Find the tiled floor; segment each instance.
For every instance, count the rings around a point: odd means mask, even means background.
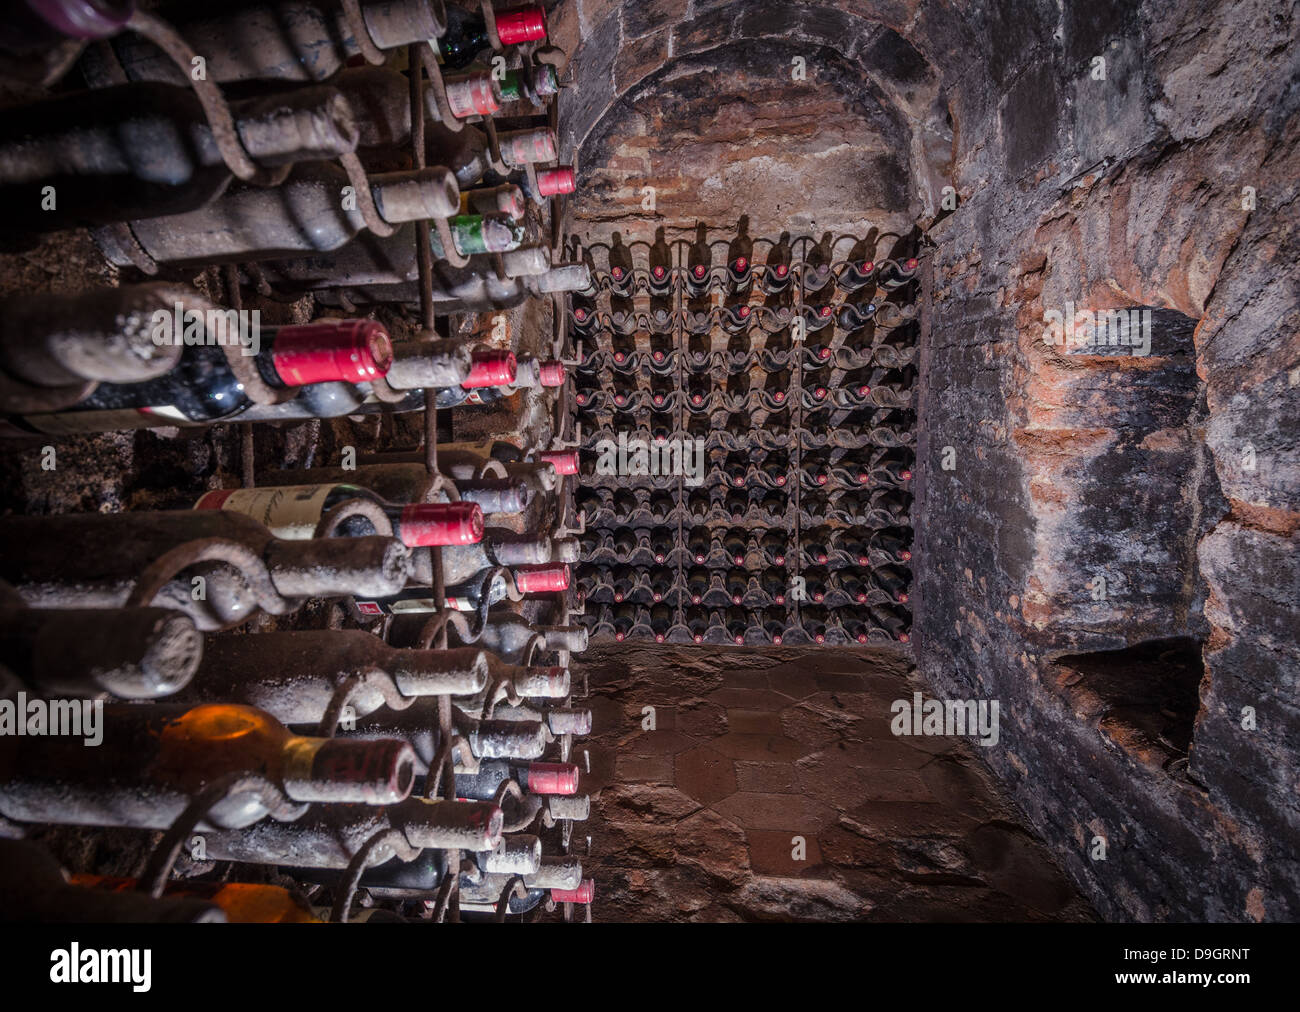
[[[1073,920],[1092,917],[1089,908],[1001,796],[965,739],[896,737],[890,731],[891,703],[922,687],[905,655],[885,650],[763,651],[595,644],[580,660],[589,678],[596,727],[581,763],[591,763],[583,788],[593,795],[590,854],[583,859],[599,883],[594,917],[609,920]]]

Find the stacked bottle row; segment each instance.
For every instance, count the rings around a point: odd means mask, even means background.
[[[467,917],[525,913],[543,903],[589,903],[594,889],[568,850],[573,823],[588,815],[572,742],[591,731],[591,712],[573,704],[568,658],[586,647],[587,631],[569,622],[568,565],[578,547],[563,529],[562,475],[573,461],[478,446],[440,445],[444,469],[435,480],[419,465],[376,463],[348,472],[350,485],[329,468],[278,475],[287,484],[207,493],[190,510],[10,518],[0,521],[0,658],[20,722],[39,712],[87,714],[74,728],[47,726],[1,737],[0,817],[11,827],[52,824],[198,832],[207,858],[274,868],[296,880],[309,903],[251,873],[245,888],[265,897],[259,917],[347,920],[358,887],[393,916],[429,915],[448,902],[448,868],[458,868],[457,906]],[[12,857],[37,869],[21,899],[40,917],[242,919],[249,912],[202,883],[160,893],[173,856],[161,845],[140,883],[81,878],[77,893],[41,880],[42,858],[20,850]],[[362,615],[373,602],[389,617],[377,630],[335,628],[236,633],[257,612],[284,616],[314,598],[336,599]],[[440,610],[430,600],[429,583],[446,587]]]
[[[470,349],[378,337],[365,320],[329,328],[260,327],[259,313],[243,309],[243,288],[282,302],[309,293],[334,316],[382,306],[420,309],[430,338],[434,315],[513,307],[532,295],[586,287],[591,279],[584,264],[553,264],[548,242],[550,202],[576,185],[572,167],[555,164],[559,150],[551,122],[561,52],[547,44],[543,7],[465,7],[427,0],[355,8],[325,0],[267,0],[225,8],[174,1],[133,17],[128,3],[84,19],[61,15],[63,4],[36,5],[0,30],[0,50],[68,49],[66,37],[101,40],[43,82],[51,97],[0,111],[0,189],[10,210],[0,228],[7,242],[28,245],[54,230],[87,226],[104,257],[127,274],[191,278],[206,266],[223,265],[227,305],[221,306],[183,284],[148,284],[91,293],[72,300],[20,299],[6,305],[0,376],[0,409],[20,432],[64,433],[229,420],[279,420],[419,409],[432,389],[443,407],[557,381],[536,363],[470,363]]]
[[[676,611],[668,602],[647,607],[628,603],[596,607],[588,624],[595,635],[610,635],[618,642],[630,638],[651,638],[658,642],[684,642],[738,645],[845,645],[909,641],[910,615],[904,608],[885,605],[832,608],[821,605],[805,605],[797,611],[779,606],[763,608],[735,605],[724,609],[689,605]]]
[[[494,444],[436,444],[436,409],[498,405],[531,418],[567,380],[566,367],[516,338],[506,347],[447,339],[446,314],[512,307],[530,296],[590,285],[585,264],[553,264],[548,241],[551,199],[574,190],[573,168],[558,164],[553,112],[561,52],[547,45],[544,8],[419,0],[357,5],[324,0],[268,0],[224,6],[176,1],[133,13],[134,4],[96,5],[71,17],[63,4],[29,4],[0,30],[0,47],[48,70],[46,98],[0,111],[0,190],[9,201],[4,240],[29,246],[47,232],[81,225],[131,284],[83,295],[13,299],[0,315],[0,405],[10,436],[345,416],[423,409],[425,442],[413,455],[257,477],[250,426],[245,432],[244,488],[210,490],[190,510],[0,520],[4,695],[52,710],[76,700],[106,702],[97,748],[43,735],[1,738],[0,822],[18,831],[37,823],[169,830],[166,840],[199,834],[207,857],[236,862],[235,889],[257,892],[272,872],[293,879],[306,907],[281,890],[259,909],[286,919],[348,919],[364,893],[367,915],[492,918],[591,901],[592,887],[569,852],[573,823],[587,817],[572,741],[590,730],[590,712],[572,705],[568,658],[586,645],[586,630],[571,623],[569,489],[577,458],[536,424]],[[160,844],[141,882],[87,881],[71,892],[38,853],[12,855],[32,876],[20,902],[49,916],[89,909],[110,917],[241,919],[250,911],[202,882],[164,888],[176,851]],[[264,328],[248,293],[265,310],[312,295],[315,322]],[[389,320],[420,310],[422,332],[404,341],[361,313],[381,308]],[[279,616],[294,628],[248,632],[249,620]],[[310,627],[325,600],[329,629]]]
[[[703,228],[694,243],[588,246],[584,259],[596,281],[571,297],[569,329],[580,344],[573,399],[584,437],[578,505],[587,521],[578,584],[588,603],[586,621],[592,633],[685,642],[869,642],[908,639],[912,483],[915,437],[916,257],[902,253],[913,240],[898,237],[887,253],[885,237],[837,242],[751,240],[743,235],[712,243]]]
[[[170,425],[195,426],[227,421],[277,421],[422,409],[428,396],[436,408],[496,404],[522,390],[560,387],[567,378],[564,364],[498,348],[444,340],[393,342],[385,326],[371,319],[333,320],[258,330],[253,343],[154,343],[144,321],[205,318],[212,305],[183,286],[155,283],[125,286],[75,297],[35,296],[8,300],[0,333],[0,410],[8,413],[3,432],[15,436],[37,433],[50,435]]]

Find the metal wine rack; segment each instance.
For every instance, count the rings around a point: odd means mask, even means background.
[[[586,525],[578,582],[590,634],[668,642],[842,644],[908,640],[911,545],[911,482],[915,442],[918,260],[916,236],[870,234],[867,238],[750,240],[742,234],[712,240],[703,228],[695,241],[592,244],[582,251],[596,279],[591,290],[570,296],[567,324],[579,352],[574,398],[581,433],[582,467],[578,500]],[[668,451],[677,445],[685,452],[664,458],[658,474],[638,474],[637,449]],[[688,470],[703,446],[703,474]]]

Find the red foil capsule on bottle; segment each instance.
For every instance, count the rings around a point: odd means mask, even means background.
[[[466,389],[501,386],[513,384],[517,377],[517,359],[512,351],[486,351],[472,353],[469,376],[460,384]]]
[[[538,454],[538,461],[551,464],[559,475],[569,475],[578,473],[578,460],[576,452],[566,451],[546,451]]]
[[[388,331],[373,319],[323,322],[282,327],[276,331],[271,356],[275,372],[287,386],[296,386],[335,381],[358,382],[372,381],[385,375],[392,363],[392,347]]]
[[[546,18],[544,9],[536,4],[522,7],[495,11],[497,34],[503,45],[515,45],[546,38]]]
[[[549,360],[541,363],[539,367],[539,381],[542,387],[557,387],[563,385],[566,379],[566,369],[562,361],[556,360]]]
[[[481,542],[484,530],[483,512],[477,503],[458,502],[454,503],[432,503],[410,504],[403,507],[399,523],[402,543],[410,547],[467,545]]]
[[[576,794],[578,788],[579,770],[576,764],[533,762],[528,764],[527,775],[527,789],[534,794],[569,795]]]
[[[572,166],[561,166],[553,168],[537,170],[536,175],[538,190],[541,196],[548,197],[573,193],[576,189],[576,176]]]
[[[590,904],[594,899],[595,886],[593,879],[584,879],[575,890],[550,889],[550,895],[552,900],[558,903],[565,902],[571,903]]]
[[[508,165],[521,166],[527,163],[534,163],[554,160],[558,151],[556,134],[549,129],[542,127],[499,135],[499,144],[502,158]]]
[[[484,71],[471,74],[460,80],[455,80],[447,83],[446,92],[449,108],[454,116],[462,119],[473,115],[490,116],[500,108],[491,72]]]
[[[543,593],[567,590],[570,583],[570,570],[567,563],[518,566],[513,569],[516,588],[522,593]]]

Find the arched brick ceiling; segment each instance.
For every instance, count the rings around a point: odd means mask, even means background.
[[[552,14],[551,37],[571,54],[560,111],[564,156],[577,159],[585,193],[589,187],[592,216],[608,217],[601,203],[631,181],[633,162],[625,162],[624,179],[617,180],[619,148],[642,127],[637,118],[645,104],[667,116],[655,128],[672,133],[674,100],[697,102],[711,66],[722,112],[737,113],[747,104],[765,121],[771,118],[778,89],[786,88],[793,155],[765,180],[755,164],[741,165],[761,146],[762,123],[747,138],[731,132],[739,149],[713,173],[697,177],[699,200],[732,187],[783,187],[782,174],[798,173],[800,160],[807,156],[807,167],[823,166],[838,147],[853,178],[840,178],[841,193],[808,194],[801,209],[775,197],[772,203],[812,226],[813,207],[851,223],[850,204],[863,205],[857,220],[889,211],[913,219],[934,217],[953,155],[952,121],[938,71],[909,37],[929,40],[933,4],[851,3],[841,0],[815,5],[705,0],[659,0],[622,4],[608,0],[582,0],[561,4]],[[700,149],[692,155],[686,137],[678,137],[683,178],[727,132],[726,121],[705,129]],[[956,55],[971,50],[973,41],[960,17],[944,9],[939,35]],[[792,57],[801,56],[807,65],[807,81],[791,79]],[[803,138],[811,121],[824,130],[819,153],[814,138]],[[715,214],[725,219],[734,200],[719,200]],[[742,88],[758,89],[763,101],[746,100]],[[955,55],[950,63],[964,66],[966,61]]]
[[[902,233],[913,222],[909,212],[908,129],[890,102],[865,78],[832,50],[782,42],[746,40],[670,62],[632,86],[603,116],[584,142],[580,162],[581,194],[573,206],[578,231],[615,220],[632,227],[633,220],[687,230],[698,220],[730,224],[747,214],[758,235],[782,231],[863,233],[873,225]],[[787,71],[795,54],[807,59],[819,79],[815,89],[792,84]],[[654,186],[654,213],[643,208],[645,185]]]

